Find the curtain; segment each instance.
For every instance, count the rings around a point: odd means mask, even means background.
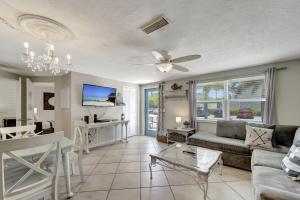
[[[197,124],[196,103],[196,81],[191,81],[187,84],[189,85],[188,96],[189,112],[189,120],[191,124],[191,127],[196,129],[197,131]]]
[[[265,73],[265,83],[267,91],[266,94],[266,100],[264,105],[263,122],[264,123],[273,125],[277,123],[277,117],[275,101],[275,92],[276,74],[276,68],[272,67],[273,68],[268,68],[266,72]]]
[[[163,94],[164,84],[162,83],[159,84],[158,101],[158,114],[157,131],[158,135],[160,132],[164,130],[164,118],[163,114],[164,106],[164,99]]]

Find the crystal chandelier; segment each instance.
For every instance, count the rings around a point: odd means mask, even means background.
[[[22,60],[28,65],[26,67],[31,69],[34,72],[50,71],[53,75],[56,75],[63,71],[67,74],[70,70],[72,66],[70,62],[71,58],[70,54],[66,54],[66,62],[61,62],[59,58],[54,54],[54,46],[48,43],[44,54],[40,55],[35,55],[34,51],[29,51],[29,45],[26,41],[24,44],[25,51],[22,56]]]

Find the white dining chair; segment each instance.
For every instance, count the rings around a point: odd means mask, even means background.
[[[61,146],[60,142],[63,140],[64,136],[63,132],[58,132],[52,134],[27,138],[9,139],[0,141],[0,172],[1,176],[0,187],[0,199],[5,200],[18,200],[52,199],[57,200],[58,198],[57,186],[58,176],[58,167],[60,163],[61,150]],[[9,174],[11,166],[7,167],[9,162],[14,162],[15,164],[22,165],[25,170],[23,173],[16,178],[16,174],[10,175]],[[44,149],[43,153],[35,154],[37,148]],[[51,171],[48,167],[44,167],[44,165],[51,162]],[[10,176],[14,177],[14,181],[10,181],[6,178]],[[36,159],[32,160],[26,158],[35,155]]]
[[[81,179],[82,182],[84,182],[84,178],[82,162],[83,148],[83,138],[82,133],[80,127],[84,122],[82,121],[75,121],[74,124],[75,129],[74,127],[73,142],[73,150],[70,154],[69,157],[70,155],[71,172],[73,176],[76,168],[76,161],[78,164],[79,172]]]
[[[4,127],[0,128],[1,139],[4,140],[8,139],[8,135],[10,138],[11,139],[24,138],[32,136],[38,135],[42,132],[36,133],[35,134],[36,125],[26,125],[24,126],[8,127]]]

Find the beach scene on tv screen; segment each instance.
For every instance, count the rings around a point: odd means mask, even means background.
[[[98,86],[88,85],[84,85],[83,88],[83,105],[86,106],[115,106],[116,90],[115,88],[111,88]]]

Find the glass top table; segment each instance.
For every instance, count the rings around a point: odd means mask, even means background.
[[[150,171],[150,177],[152,180],[152,166],[155,166],[156,164],[183,172],[187,170],[186,169],[197,173],[195,174],[197,175],[191,174],[197,183],[204,182],[204,184],[199,184],[204,192],[204,200],[207,196],[208,184],[208,178],[210,174],[216,166],[220,165],[220,173],[222,173],[222,164],[223,166],[222,157],[222,151],[212,150],[200,147],[183,144],[179,143],[176,143],[167,147],[156,154],[150,154],[151,160],[149,165]]]

